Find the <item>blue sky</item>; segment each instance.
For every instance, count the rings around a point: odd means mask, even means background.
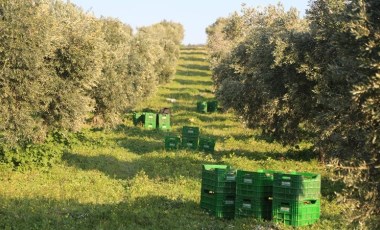
[[[117,18],[123,22],[132,26],[133,28],[150,25],[165,20],[181,23],[185,29],[185,33],[184,44],[204,44],[207,38],[205,31],[206,27],[215,22],[218,17],[225,17],[236,11],[240,11],[242,3],[246,3],[249,7],[265,6],[269,4],[277,4],[279,0],[71,0],[69,1],[80,7],[85,11],[93,12],[97,16],[113,17]],[[305,12],[308,7],[308,0],[283,0],[281,1],[285,8],[296,7],[302,16]]]

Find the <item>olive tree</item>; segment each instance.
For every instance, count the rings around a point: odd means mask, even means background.
[[[98,21],[101,23],[105,46],[102,56],[102,62],[103,64],[100,78],[92,92],[92,96],[95,100],[94,122],[96,120],[97,125],[112,126],[120,122],[120,115],[127,108],[134,104],[136,100],[136,95],[133,94],[132,85],[133,83],[131,78],[128,74],[128,58],[131,48],[132,32],[132,28],[116,19],[108,18],[103,18]]]
[[[50,71],[49,88],[45,96],[48,100],[42,113],[44,120],[51,128],[55,128],[71,130],[78,130],[88,116],[88,113],[93,111],[94,103],[89,92],[97,85],[101,74],[102,66],[102,52],[104,44],[100,25],[94,16],[85,13],[73,4],[57,1],[52,3],[52,13],[57,21],[57,25],[55,28],[55,35],[51,37],[52,42],[54,49],[52,53],[45,57],[45,62]]]
[[[379,1],[324,1],[318,0],[312,2],[308,15],[310,22],[310,32],[315,41],[314,51],[310,56],[309,67],[314,70],[316,84],[314,90],[318,105],[313,122],[320,139],[315,141],[319,152],[328,160],[336,163],[333,168],[340,175],[345,175],[341,178],[348,186],[342,193],[347,209],[347,218],[356,228],[371,223],[378,223],[373,228],[379,228],[378,222],[372,217],[379,214],[378,208],[379,200],[379,146],[377,139],[379,132],[379,103],[380,98],[379,83],[379,57],[378,53],[380,49],[379,40]]]
[[[171,81],[175,74],[180,52],[180,46],[183,39],[184,34],[184,30],[181,24],[165,21],[146,27],[139,28],[139,33],[144,35],[144,37],[150,37],[156,43],[157,51],[156,55],[158,56],[158,59],[154,66],[155,66],[155,72],[157,73],[158,81],[161,84],[167,83]]]
[[[51,43],[51,37],[55,36],[55,32],[53,28],[55,27],[54,19],[49,12],[49,1],[43,1],[36,2],[32,1],[16,1],[2,0],[0,3],[0,108],[0,131],[4,136],[6,142],[13,145],[18,143],[22,144],[33,141],[40,141],[44,140],[48,128],[41,114],[48,100],[45,98],[46,92],[50,86],[50,71],[45,64],[45,57],[49,55],[54,48]]]

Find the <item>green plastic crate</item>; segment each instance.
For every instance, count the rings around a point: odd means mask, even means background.
[[[148,112],[143,112],[144,116],[144,121],[155,121],[156,123],[157,115],[156,113]]]
[[[170,114],[157,114],[158,122],[159,123],[165,123],[169,122],[170,124]]]
[[[216,209],[220,207],[224,207],[226,206],[230,208],[235,208],[235,194],[225,193],[216,193],[213,191],[205,189],[204,189],[202,190],[201,191],[201,207],[207,209]]]
[[[290,173],[274,173],[273,190],[273,197],[284,199],[295,200],[316,199],[320,199],[321,183],[321,178],[319,174],[310,173],[304,172],[294,172]]]
[[[205,101],[198,101],[197,104],[197,112],[203,113],[207,113],[207,102]]]
[[[144,124],[144,128],[151,129],[156,129],[156,122],[145,122]]]
[[[199,138],[199,150],[202,151],[210,153],[212,153],[214,152],[216,140],[212,138],[208,138],[203,137]]]
[[[222,210],[224,211],[216,210],[206,210],[209,214],[218,218],[230,219],[234,219],[235,215],[235,210],[231,208],[232,209]]]
[[[196,150],[198,147],[198,137],[187,137],[183,136],[182,139],[182,147],[187,149]]]
[[[273,196],[273,188],[270,186],[259,186],[251,188],[253,187],[251,186],[247,187],[246,185],[242,184],[236,184],[236,194],[242,196],[250,197],[252,198],[271,197]]]
[[[237,170],[236,182],[240,184],[243,184],[254,187],[255,186],[272,186],[273,184],[274,175],[275,173],[279,173],[278,171],[268,170],[260,170],[262,169],[255,171],[251,171]]]
[[[165,149],[168,150],[174,150],[179,148],[180,142],[180,138],[177,136],[166,136],[165,139]]]
[[[284,199],[275,199],[274,197],[272,207],[272,217],[274,222],[292,226],[296,227],[309,225],[317,222],[320,217],[320,200],[311,200],[295,201],[291,201]]]
[[[171,126],[170,123],[161,123],[160,124],[159,123],[157,127],[159,130],[163,130],[166,131],[171,130]]]
[[[213,216],[221,218],[234,218],[235,208],[235,194],[215,193],[214,192],[206,189],[201,190],[201,197],[200,206]]]
[[[218,102],[215,100],[211,101],[208,101],[207,104],[207,112],[216,112],[218,107]]]
[[[142,125],[144,121],[143,118],[144,118],[143,113],[138,112],[134,112],[132,116],[133,116],[133,124],[136,126],[140,124]]]
[[[171,128],[171,121],[170,114],[158,114],[157,117],[157,125],[158,129],[163,130],[170,130]]]
[[[217,181],[204,178],[202,180],[201,187],[203,191],[204,189],[212,191],[216,193],[220,193],[231,194],[235,195],[236,193],[236,183],[233,181],[219,182]]]
[[[154,129],[157,127],[157,114],[148,112],[144,112],[143,115],[144,113],[144,126],[145,128]]]
[[[278,171],[268,170],[247,171],[241,170],[237,170],[236,181],[237,190],[236,191],[238,195],[248,196],[252,198],[265,197],[272,197],[273,193],[273,177],[275,172]]]
[[[258,219],[271,220],[272,218],[272,201],[269,197],[265,198],[254,198],[239,196],[237,195],[235,199],[235,216],[240,217],[253,217]]]
[[[236,180],[236,170],[232,169],[230,166],[226,165],[213,165],[206,164],[202,165],[202,181],[204,180],[218,182],[235,182]]]
[[[187,126],[183,126],[182,131],[182,137],[194,137],[198,138],[199,136],[200,131],[199,127]]]

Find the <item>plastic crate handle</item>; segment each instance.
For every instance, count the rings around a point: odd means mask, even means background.
[[[318,177],[318,175],[309,175],[307,176],[303,176],[307,179],[314,179]]]
[[[290,212],[290,207],[291,209],[290,203],[281,203],[280,208],[280,212]]]
[[[245,173],[243,177],[246,178],[251,179],[252,178],[252,174],[246,173],[246,175]]]
[[[209,195],[213,195],[216,193],[214,191],[206,189],[204,189],[203,192]]]
[[[302,202],[305,204],[314,204],[318,201],[316,200],[306,200]]]

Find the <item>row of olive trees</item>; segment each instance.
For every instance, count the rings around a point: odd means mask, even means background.
[[[355,224],[363,224],[367,220],[378,214],[380,178],[379,168],[380,130],[380,22],[380,2],[373,0],[357,0],[353,1],[335,0],[311,0],[305,19],[301,19],[296,11],[292,9],[286,12],[281,5],[268,7],[263,10],[244,7],[241,14],[234,14],[227,18],[221,18],[207,28],[210,58],[217,95],[225,107],[234,109],[245,120],[249,127],[262,129],[264,133],[285,144],[294,144],[304,138],[306,132],[311,132],[312,141],[322,161],[335,162],[336,172],[351,171],[343,173],[347,187],[344,196],[351,220]]]
[[[57,130],[78,130],[86,120],[94,120],[98,125],[109,126],[115,125],[120,119],[121,114],[154,93],[158,84],[170,81],[175,72],[175,68],[179,55],[179,48],[184,34],[183,27],[179,24],[165,21],[148,27],[140,28],[134,35],[131,27],[115,19],[105,18],[97,18],[68,2],[48,0],[0,0],[0,129],[1,141],[8,146],[26,146],[31,143],[43,143],[49,134]],[[5,152],[0,150],[0,157]]]

